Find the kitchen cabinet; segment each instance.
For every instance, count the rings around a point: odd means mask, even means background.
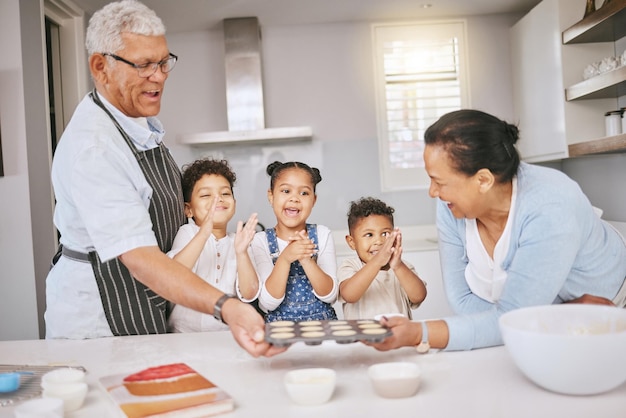
[[[595,152],[604,152],[604,147],[610,144],[611,151],[619,150],[626,136],[604,138],[604,112],[618,108],[618,97],[622,95],[622,87],[626,70],[622,69],[611,74],[605,74],[599,78],[582,81],[583,70],[587,65],[616,54],[614,36],[621,36],[622,29],[615,30],[610,27],[616,25],[626,6],[626,0],[613,0],[609,5],[612,13],[606,13],[610,9],[601,8],[583,20],[585,0],[545,0],[540,3],[511,28],[512,69],[514,89],[514,108],[522,136],[518,145],[522,158],[529,162],[548,161]],[[607,31],[613,34],[607,38]]]

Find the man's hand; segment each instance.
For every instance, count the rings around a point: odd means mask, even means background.
[[[242,302],[235,299],[229,299],[224,304],[222,308],[222,317],[229,326],[232,334],[238,344],[254,357],[264,356],[270,357],[283,352],[287,350],[287,347],[277,347],[270,344],[264,340],[265,334],[264,330],[265,324],[262,318],[251,305]]]

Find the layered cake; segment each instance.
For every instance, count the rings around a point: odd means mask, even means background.
[[[123,383],[128,392],[137,396],[154,396],[172,394],[212,388],[216,386],[184,363],[176,363],[149,368],[125,377]]]

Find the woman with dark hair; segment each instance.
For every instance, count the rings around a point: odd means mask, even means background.
[[[429,192],[431,197],[437,198],[437,222],[444,288],[451,306],[457,315],[439,320],[415,323],[402,318],[390,318],[387,322],[395,334],[375,347],[382,350],[417,344],[419,351],[426,351],[430,346],[450,350],[465,350],[502,344],[497,321],[504,312],[528,306],[572,302],[615,304],[622,307],[626,305],[626,245],[618,232],[596,215],[590,202],[576,183],[560,171],[521,162],[515,144],[519,137],[518,128],[489,114],[474,110],[461,110],[444,115],[425,132],[424,164],[431,180]]]

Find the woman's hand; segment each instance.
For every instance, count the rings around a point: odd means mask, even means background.
[[[416,346],[421,340],[421,323],[413,322],[405,317],[394,317],[390,318],[383,318],[380,323],[392,330],[393,335],[387,338],[383,342],[375,343],[364,342],[364,344],[371,346],[380,351],[386,351],[406,346]]]
[[[603,297],[596,296],[588,294],[584,294],[580,297],[566,302],[565,303],[592,304],[605,305],[614,306],[616,305],[610,300]]]
[[[229,299],[224,304],[222,308],[222,316],[230,328],[232,334],[238,344],[254,357],[264,356],[270,357],[283,352],[287,350],[287,347],[278,347],[270,344],[264,340],[265,334],[265,324],[262,318],[251,305],[242,302],[235,299]]]

